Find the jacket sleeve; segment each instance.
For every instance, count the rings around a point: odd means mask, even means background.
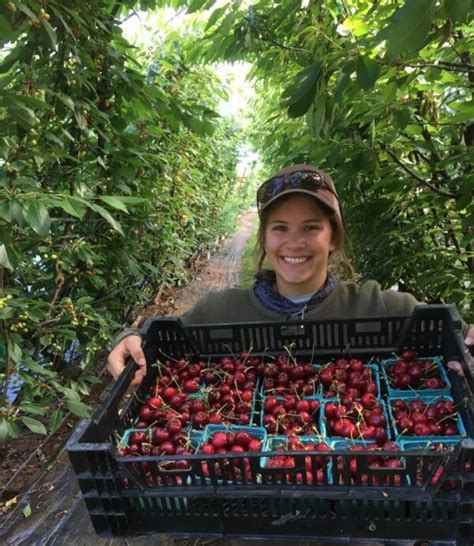
[[[386,290],[382,292],[384,299],[384,303],[390,315],[398,315],[411,314],[417,305],[422,305],[422,303],[418,302],[415,297],[408,293],[403,293],[392,290]],[[462,333],[465,338],[471,326],[462,319]]]
[[[112,349],[118,345],[121,341],[127,337],[134,335],[136,335],[140,337],[142,337],[138,329],[134,328],[129,328],[119,333],[113,341],[112,345]]]

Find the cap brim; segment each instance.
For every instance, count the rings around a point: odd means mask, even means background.
[[[305,194],[310,196],[319,201],[335,212],[335,214],[341,218],[341,214],[338,201],[335,195],[329,190],[320,187],[316,192],[297,188],[292,188],[287,190],[286,190],[279,193],[270,199],[259,209],[259,213],[266,209],[269,205],[286,195],[293,194]]]

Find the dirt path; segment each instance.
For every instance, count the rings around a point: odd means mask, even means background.
[[[217,291],[236,286],[240,281],[240,274],[241,262],[246,246],[256,220],[256,213],[252,211],[241,215],[239,228],[232,238],[225,239],[219,252],[212,256],[205,267],[191,283],[183,289],[175,305],[176,309],[176,314],[181,314],[185,312],[195,305],[201,298],[211,291]]]

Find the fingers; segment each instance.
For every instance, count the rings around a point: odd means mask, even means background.
[[[139,367],[131,384],[138,385],[146,374],[146,362],[144,354],[141,347],[141,337],[136,335],[132,335],[123,339],[109,354],[107,368],[109,372],[114,378],[118,378],[125,366],[126,360],[130,355],[137,364]]]
[[[464,341],[467,346],[470,347],[474,347],[474,326],[470,327],[470,328]]]
[[[131,383],[132,386],[136,386],[140,385],[142,381],[146,374],[146,367],[141,367],[140,369],[139,367],[135,373],[134,378]]]
[[[464,377],[464,372],[461,365],[459,361],[450,361],[447,363],[447,367],[457,373],[459,376]],[[474,348],[474,326],[469,328],[469,330],[464,341],[465,345],[468,347]]]
[[[447,363],[447,367],[451,370],[457,373],[459,376],[464,377],[464,372],[460,363],[461,362],[455,361],[450,361]]]

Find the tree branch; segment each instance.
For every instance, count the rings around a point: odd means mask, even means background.
[[[453,63],[440,61],[436,63],[422,62],[415,64],[408,63],[403,66],[414,68],[436,68],[441,70],[445,70],[453,72],[474,72],[474,65],[467,62],[463,64],[464,63]]]
[[[260,40],[268,42],[271,43],[276,46],[285,50],[292,51],[307,53],[311,53],[309,51],[303,48],[294,47],[292,46],[288,46],[277,41],[269,37],[266,37],[260,36]]]
[[[416,173],[407,165],[400,160],[393,152],[388,149],[386,149],[387,154],[406,172],[413,178],[436,193],[445,197],[456,199],[459,195],[459,193],[444,192],[440,190],[435,186]]]

